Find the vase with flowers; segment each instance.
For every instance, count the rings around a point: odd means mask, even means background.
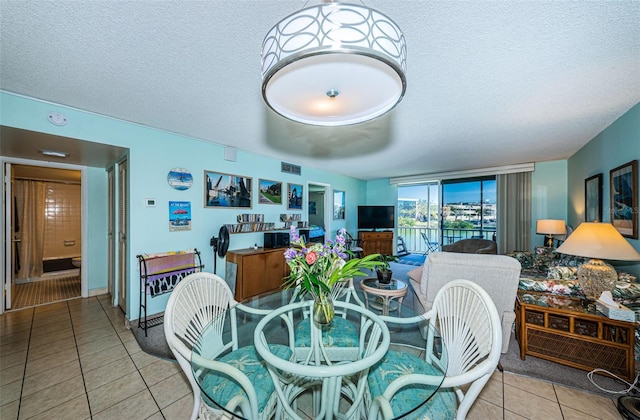
[[[345,229],[339,230],[335,240],[328,240],[324,243],[316,243],[306,244],[303,238],[298,235],[295,227],[291,227],[290,234],[290,247],[285,252],[285,258],[291,272],[285,283],[285,287],[297,287],[298,296],[303,298],[307,295],[314,300],[313,317],[318,324],[327,325],[333,320],[334,312],[333,302],[343,287],[352,277],[368,275],[361,270],[374,270],[381,264],[378,253],[359,258],[346,259],[349,253],[345,246]]]

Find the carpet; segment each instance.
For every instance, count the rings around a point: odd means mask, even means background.
[[[169,347],[165,338],[163,324],[157,325],[147,328],[147,336],[145,337],[144,329],[138,327],[137,324],[131,326],[131,330],[141,349],[147,353],[164,359],[173,361],[175,358]]]
[[[408,255],[400,257],[398,261],[399,265],[400,264],[415,266],[422,266],[424,263],[426,256],[422,254],[408,254]]]

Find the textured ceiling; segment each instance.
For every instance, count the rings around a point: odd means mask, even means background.
[[[412,0],[366,1],[366,5],[391,16],[405,33],[408,51],[407,94],[391,113],[371,122],[345,127],[314,127],[291,122],[268,110],[261,97],[260,50],[263,37],[274,23],[306,4],[299,0],[175,1],[0,1],[0,89],[102,114],[297,163],[365,179],[467,169],[567,158],[640,100],[640,1],[510,1],[436,2]]]

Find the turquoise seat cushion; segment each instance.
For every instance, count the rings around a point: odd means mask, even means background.
[[[224,355],[217,360],[235,367],[245,374],[252,383],[257,395],[258,405],[258,412],[262,412],[273,393],[275,388],[264,361],[259,355],[253,345],[243,347]],[[236,395],[243,395],[246,399],[246,392],[229,376],[212,370],[205,374],[200,387],[211,395],[215,395],[215,402],[223,407]],[[286,360],[290,359],[292,352],[289,347],[282,345],[270,345],[271,352],[278,357]],[[203,394],[203,398],[213,407],[217,406]]]
[[[401,376],[411,374],[441,375],[438,370],[424,360],[407,353],[395,351],[389,351],[385,357],[370,370],[368,377],[368,384],[372,399],[383,394],[389,384]],[[435,420],[449,420],[455,418],[457,402],[453,389],[440,389],[427,403],[411,414],[410,418],[415,418]],[[434,392],[434,386],[414,384],[403,388],[393,396],[390,402],[394,414],[398,415],[405,414],[424,403]]]
[[[330,325],[322,327],[322,331],[323,343],[325,347],[358,347],[359,343],[359,337],[358,332],[354,324],[348,320],[342,317],[336,316]],[[295,330],[295,347],[300,347],[304,348],[310,346],[310,338],[311,332],[309,319],[305,319],[297,324]]]

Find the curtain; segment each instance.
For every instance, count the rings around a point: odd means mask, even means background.
[[[503,254],[515,251],[529,251],[531,240],[531,172],[521,172],[519,173],[497,175],[497,239],[498,253]]]
[[[32,278],[42,276],[44,243],[45,209],[45,183],[37,181],[17,181],[16,184],[17,211],[20,222],[19,238],[21,239],[19,250],[21,265],[17,275],[18,278]]]

